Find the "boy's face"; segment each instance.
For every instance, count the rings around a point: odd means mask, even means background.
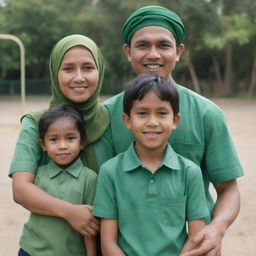
[[[166,142],[172,131],[176,128],[180,118],[179,114],[174,117],[173,111],[171,106],[169,102],[161,100],[152,90],[146,94],[142,100],[135,100],[132,106],[130,116],[123,114],[123,118],[127,128],[132,130],[136,141],[136,145],[135,145],[137,152],[143,150],[160,150],[160,151],[164,150],[166,146]]]
[[[59,165],[65,168],[73,162],[79,154],[79,153],[82,148],[80,137],[80,134],[75,125],[75,121],[70,118],[62,117],[64,118],[57,119],[54,123],[49,126],[44,138],[44,141],[40,141],[40,144],[44,151],[47,151],[49,157],[55,162]]]

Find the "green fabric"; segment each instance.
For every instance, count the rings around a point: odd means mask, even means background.
[[[41,256],[50,255],[69,255],[84,256],[86,255],[83,236],[82,236],[76,231],[63,219],[55,217],[47,216],[31,213],[28,221],[24,226],[19,246],[31,255]],[[97,179],[97,175],[91,170],[83,166],[81,160],[78,158],[76,162],[64,170],[52,161],[48,164],[39,168],[35,180],[35,184],[40,187],[49,194],[53,196],[72,203],[73,204],[88,204],[92,205],[94,199]]]
[[[89,145],[97,140],[103,135],[109,124],[109,116],[108,112],[104,106],[98,102],[98,97],[102,86],[104,75],[104,69],[103,58],[99,49],[95,43],[89,38],[82,35],[71,35],[64,38],[57,43],[54,47],[51,54],[50,59],[49,65],[51,80],[51,85],[52,95],[50,103],[50,108],[56,105],[61,104],[67,104],[78,110],[83,116],[86,124],[86,129],[87,139],[88,143],[86,147],[86,153],[82,153],[82,157],[84,162],[86,162],[87,166],[96,171],[98,168],[95,153],[92,145]],[[71,101],[61,92],[58,81],[58,71],[60,67],[62,59],[65,53],[71,48],[78,45],[82,45],[89,49],[93,56],[96,63],[97,68],[99,72],[99,81],[95,92],[90,99],[85,102],[81,103],[75,103]],[[41,116],[46,110],[41,111],[30,113],[30,114],[34,119],[37,123]]]
[[[123,40],[126,44],[130,44],[131,39],[134,33],[138,30],[146,26],[159,26],[163,27],[167,29],[172,33],[176,40],[177,45],[183,43],[185,36],[185,29],[182,21],[179,16],[170,10],[166,8],[159,6],[147,6],[139,9],[132,13],[127,20],[123,28],[122,33]]]
[[[135,152],[133,143],[127,151],[108,161],[102,165],[98,178],[96,194],[93,211],[93,215],[104,218],[117,219],[119,226],[119,244],[126,255],[146,256],[154,256],[159,255],[164,256],[177,255],[183,246],[187,238],[186,227],[186,221],[196,220],[204,217],[208,215],[208,210],[205,199],[203,182],[200,168],[190,161],[176,154],[168,144],[164,158],[157,170],[153,174],[142,165]]]
[[[180,107],[181,119],[177,128],[169,139],[169,142],[174,150],[179,154],[191,160],[201,167],[205,186],[205,191],[209,210],[211,213],[214,203],[209,188],[209,183],[223,182],[243,176],[243,170],[228,130],[225,119],[222,112],[213,102],[186,88],[176,84],[179,92],[180,100]],[[106,101],[104,104],[108,109],[111,117],[111,126],[108,128],[113,140],[112,151],[116,155],[127,150],[133,138],[131,131],[126,128],[122,120],[123,106],[123,92]]]

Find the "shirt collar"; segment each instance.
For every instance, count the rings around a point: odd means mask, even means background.
[[[47,171],[50,178],[54,178],[58,175],[63,171],[65,170],[66,171],[75,178],[78,178],[80,174],[81,170],[83,166],[82,162],[80,158],[76,158],[78,159],[71,165],[68,168],[64,169],[53,161],[52,160],[48,163],[47,167]]]
[[[135,151],[134,144],[134,142],[133,142],[128,149],[124,154],[124,161],[123,170],[126,171],[131,171],[141,166],[142,166],[142,164]],[[165,166],[169,168],[171,170],[177,170],[181,169],[181,167],[176,153],[168,143],[167,146],[163,160],[159,167]]]

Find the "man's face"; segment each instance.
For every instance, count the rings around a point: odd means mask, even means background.
[[[183,43],[176,47],[176,41],[174,37],[170,31],[163,27],[157,26],[148,26],[140,29],[135,32],[131,39],[130,46],[126,44],[123,47],[124,52],[130,62],[131,62],[132,68],[137,75],[142,74],[157,74],[163,76],[169,76],[175,67],[175,63],[179,60],[184,48]]]

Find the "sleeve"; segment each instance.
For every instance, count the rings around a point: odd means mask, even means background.
[[[94,200],[96,191],[97,179],[97,175],[94,171],[90,170],[89,174],[87,176],[85,185],[84,202],[85,203],[91,205],[93,205]]]
[[[223,113],[219,110],[208,110],[204,118],[205,128],[205,143],[206,147],[205,152],[203,163],[206,166],[207,174],[211,182],[215,183],[217,182],[221,182],[237,178],[243,175],[243,171],[236,151],[229,132],[226,123]]]
[[[21,129],[17,140],[15,149],[12,161],[10,166],[9,175],[10,177],[14,172],[23,171],[32,173],[36,173],[37,170],[40,163],[46,156],[41,149],[38,142],[38,130],[35,122],[30,116],[25,116],[22,120]]]
[[[205,195],[203,180],[201,170],[198,166],[194,165],[193,166],[188,168],[187,173],[186,185],[187,193],[186,215],[186,220],[190,221],[200,219],[209,216],[209,209],[208,211]]]
[[[105,218],[113,219],[117,219],[117,208],[115,192],[115,188],[113,179],[110,175],[107,168],[104,168],[104,164],[103,166],[100,170],[100,172],[98,178],[96,193],[93,210],[93,215],[98,217]]]

